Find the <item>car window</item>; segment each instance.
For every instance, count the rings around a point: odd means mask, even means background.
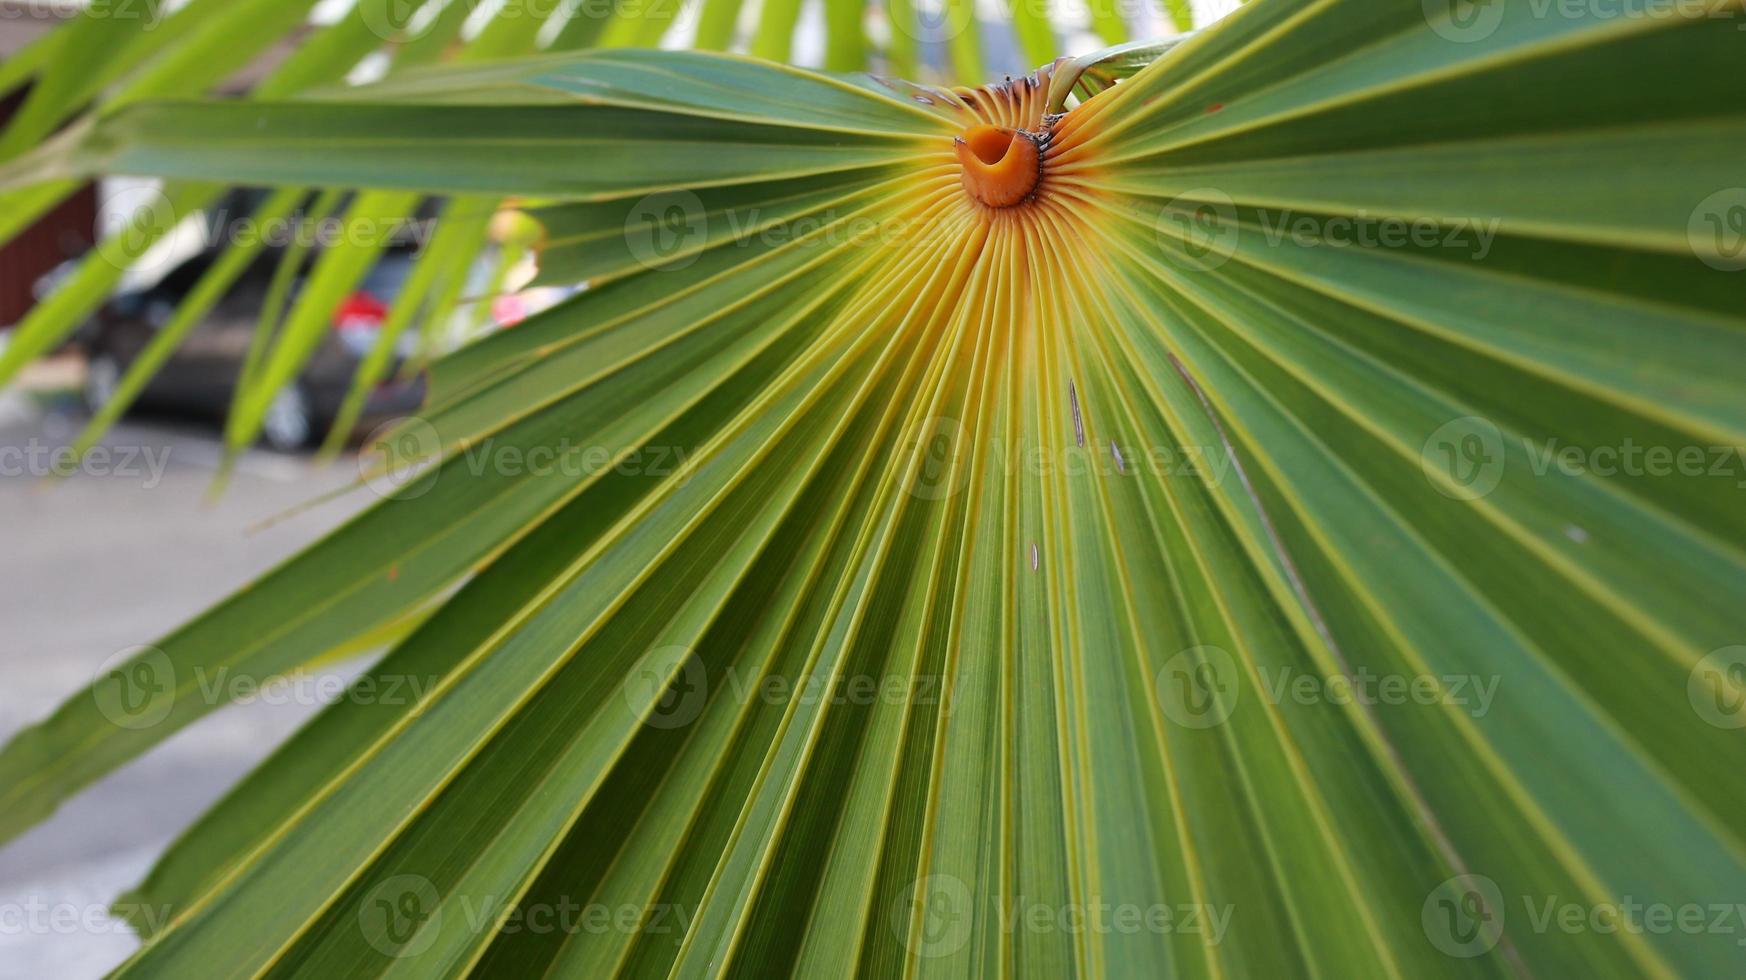
[[[401,293],[412,268],[412,261],[410,256],[391,252],[383,257],[366,276],[360,288],[384,302],[391,301]]]
[[[187,294],[216,261],[217,253],[208,251],[196,255],[183,262],[162,278],[152,291],[177,296]]]

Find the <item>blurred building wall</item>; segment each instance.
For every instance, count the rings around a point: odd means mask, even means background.
[[[97,212],[96,189],[88,185],[0,250],[0,331],[17,322],[35,302],[33,291],[36,280],[62,262],[87,250],[94,240]],[[73,14],[72,6],[0,0],[0,58],[5,60]],[[0,125],[10,118],[24,99],[26,88],[0,96]]]
[[[0,329],[16,323],[36,301],[32,290],[36,281],[59,264],[88,250],[94,242],[97,214],[97,197],[94,185],[86,185],[10,242],[0,248]],[[21,103],[27,90],[20,90],[0,100],[0,125],[4,124]]]

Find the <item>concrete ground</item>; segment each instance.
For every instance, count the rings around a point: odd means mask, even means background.
[[[125,423],[104,440],[112,450],[108,464],[51,486],[37,477],[49,452],[73,438],[84,418],[75,412],[45,410],[32,399],[0,392],[0,743],[85,687],[106,658],[128,647],[150,643],[325,532],[373,499],[367,490],[327,502],[261,530],[254,526],[356,478],[350,460],[316,471],[303,460],[262,451],[244,457],[226,495],[210,506],[203,499],[220,458],[215,428],[193,424]],[[105,916],[108,903],[121,891],[137,883],[172,839],[316,709],[315,704],[258,704],[223,708],[68,803],[53,819],[0,849],[0,980],[76,980],[104,975],[138,946],[130,931]]]

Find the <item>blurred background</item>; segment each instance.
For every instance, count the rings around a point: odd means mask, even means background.
[[[0,658],[0,739],[7,739],[89,684],[115,652],[154,641],[373,500],[366,489],[260,529],[258,524],[354,477],[344,461],[324,470],[271,450],[251,450],[237,463],[229,491],[211,505],[204,498],[221,456],[213,434],[197,424],[164,419],[129,420],[103,440],[113,464],[56,479],[12,474],[16,461],[66,445],[83,421],[71,371],[58,365],[31,378],[41,388],[0,396],[0,542],[0,622],[5,623]],[[0,923],[0,979],[100,977],[138,945],[129,930],[104,911],[118,893],[140,881],[162,848],[320,705],[312,699],[295,697],[229,707],[184,730],[135,763],[74,800],[55,818],[0,849],[0,905],[14,921]],[[333,672],[346,677],[358,667],[345,664]]]
[[[273,277],[287,249],[306,249],[299,277],[333,236],[356,232],[322,219],[325,210],[312,201],[279,228],[241,229],[261,194],[242,190],[208,211],[183,217],[169,236],[129,270],[119,290],[68,342],[0,394],[0,742],[38,720],[93,681],[117,652],[154,641],[339,524],[376,498],[367,488],[310,504],[357,481],[356,442],[370,429],[416,407],[423,391],[414,365],[480,332],[503,328],[560,297],[548,291],[518,291],[531,268],[512,270],[507,282],[492,281],[502,255],[496,241],[483,248],[461,291],[479,299],[439,324],[416,324],[395,354],[401,365],[371,394],[365,415],[337,458],[316,466],[312,453],[336,413],[354,368],[370,348],[429,230],[419,217],[370,232],[390,239],[377,266],[335,312],[331,331],[302,377],[273,406],[259,446],[235,459],[222,494],[211,493],[224,460],[222,422]],[[217,711],[73,801],[55,818],[0,849],[0,980],[99,977],[139,945],[129,928],[106,912],[118,893],[140,882],[164,847],[322,704],[323,694],[361,669],[363,659],[324,668],[321,680]],[[64,282],[95,242],[164,200],[156,184],[122,179],[89,183],[0,251],[0,349],[19,320]],[[213,309],[124,418],[77,464],[69,448],[89,419],[108,402],[127,367],[224,247],[247,233],[267,238],[261,256]],[[0,0],[0,61],[75,11],[77,5]],[[228,86],[241,93],[296,43],[293,39]],[[0,100],[0,125],[20,107],[28,89]]]

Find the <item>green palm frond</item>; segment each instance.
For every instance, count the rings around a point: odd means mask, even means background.
[[[479,20],[480,4],[458,0],[358,0],[337,21],[310,26],[314,0],[201,0],[173,9],[155,0],[119,5],[95,5],[0,68],[0,94],[30,83],[22,111],[0,130],[0,162],[17,156],[93,105],[107,111],[142,99],[202,95],[301,30],[312,33],[250,93],[269,100],[337,84],[375,57],[387,59],[389,75],[438,62],[468,62],[589,46],[651,46],[679,38],[686,3],[653,0],[561,3],[551,0],[502,0]],[[223,185],[179,186],[152,200],[88,257],[66,288],[33,310],[0,360],[0,384],[66,339],[181,218],[210,208],[222,199]],[[883,65],[915,75],[917,42],[951,48],[950,63],[966,82],[982,80],[981,30],[1008,31],[1009,24],[981,24],[968,5],[936,23],[912,10],[882,19],[877,30],[889,43],[869,43],[862,4],[849,0],[827,2],[827,68],[845,72]],[[257,439],[266,403],[309,361],[309,340],[331,311],[330,299],[358,283],[382,249],[356,245],[347,257],[326,259],[322,288],[299,300],[283,326],[263,316],[256,341],[267,374],[243,378],[225,439],[233,453]],[[420,315],[433,327],[456,301],[481,299],[448,294],[436,285],[461,274],[496,200],[451,201],[448,216],[481,215],[468,229],[460,219],[443,222],[441,257],[426,257],[418,286],[398,298],[395,322],[408,325]],[[119,393],[76,443],[81,451],[97,441],[254,257],[239,245],[202,280],[200,296],[177,311],[176,330],[162,331],[148,356],[131,365]],[[743,37],[737,32],[738,6],[729,0],[701,2],[695,46],[715,50],[752,50],[786,60],[799,22],[799,5],[763,4],[754,34]],[[0,239],[17,233],[76,189],[74,183],[51,180],[0,198]],[[351,402],[332,427],[330,449],[349,435],[358,403],[387,374],[399,331],[383,331],[370,358],[354,379]],[[1014,21],[1026,25],[1025,53],[1038,62],[1056,56],[1063,11],[1028,3],[1013,8]],[[402,214],[383,214],[388,198],[354,202],[338,216],[354,229],[409,215],[414,198],[400,198]],[[291,196],[264,204],[251,218],[260,225],[297,213],[301,198]],[[1184,10],[1172,10],[1179,30],[1192,26]],[[1126,20],[1115,24],[1125,38]]]
[[[79,789],[214,708],[196,684],[214,671],[267,679],[436,606],[415,630],[177,843],[130,901],[170,909],[123,975],[544,975],[1729,976],[1742,962],[1736,931],[1604,926],[1603,908],[1728,909],[1746,889],[1743,800],[1746,529],[1737,462],[1746,438],[1745,192],[1738,185],[1740,3],[1623,14],[1512,1],[1452,8],[1352,0],[1258,0],[1136,71],[1131,51],[974,91],[815,73],[736,56],[611,50],[408,73],[375,87],[256,102],[154,101],[109,111],[0,171],[11,184],[115,172],[175,180],[523,199],[544,230],[542,277],[588,287],[564,304],[436,362],[428,407],[385,443],[364,476],[385,501],[117,671],[0,752],[0,835],[15,835]],[[1039,161],[1019,204],[978,203],[985,126]]]

